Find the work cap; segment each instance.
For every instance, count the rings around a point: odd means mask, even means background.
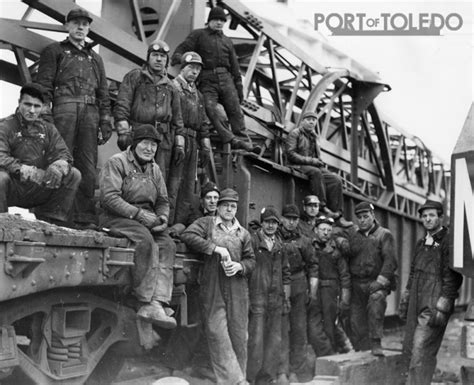
[[[161,40],[156,40],[150,44],[147,51],[147,54],[150,54],[152,52],[160,52],[165,54],[168,55],[170,51],[170,49],[168,45],[165,41]]]
[[[280,223],[279,213],[278,213],[277,209],[273,206],[267,206],[261,210],[260,217],[260,222],[267,221],[272,219]]]
[[[307,195],[303,200],[303,205],[307,205],[316,203],[319,204],[320,204],[320,202],[319,198],[315,195]]]
[[[133,144],[136,144],[135,145],[139,142],[144,139],[149,139],[153,140],[159,144],[161,141],[161,139],[157,130],[153,125],[149,124],[144,124],[138,126],[133,129]]]
[[[89,13],[85,10],[81,8],[74,8],[68,13],[66,18],[66,22],[68,22],[74,19],[83,18],[87,19],[90,22],[88,23],[92,23],[93,19],[91,18]]]
[[[214,191],[220,194],[220,192],[218,188],[214,182],[209,181],[201,187],[201,198],[203,198],[210,192]]]
[[[237,192],[234,190],[230,188],[226,188],[220,192],[220,198],[219,196],[218,204],[222,203],[220,202],[228,201],[237,202],[239,201],[239,197]]]
[[[202,66],[203,66],[202,58],[201,57],[198,53],[191,51],[183,54],[181,58],[181,68],[184,68],[186,65],[191,64],[198,64]]]
[[[223,8],[216,6],[217,7],[213,7],[210,12],[208,18],[208,22],[215,19],[220,20],[226,21],[227,20],[227,16]]]
[[[444,209],[442,203],[438,202],[433,200],[427,199],[425,203],[418,209],[418,213],[421,215],[424,209],[434,209],[438,210],[442,215],[444,211]]]
[[[20,97],[26,94],[39,99],[40,100],[44,103],[45,103],[45,89],[40,84],[36,83],[27,83],[21,88],[20,93]]]
[[[374,207],[370,202],[364,201],[365,202],[361,202],[355,206],[355,214],[366,211],[374,211]]]
[[[321,224],[328,224],[332,226],[335,222],[333,218],[328,217],[324,216],[319,216],[321,217],[317,217],[315,223],[316,227],[320,225]]]
[[[307,117],[312,117],[316,119],[318,118],[316,113],[314,112],[312,112],[308,111],[303,114],[302,119],[309,118]]]
[[[295,217],[299,218],[300,217],[300,213],[298,207],[294,204],[288,204],[283,207],[282,214],[283,217]]]

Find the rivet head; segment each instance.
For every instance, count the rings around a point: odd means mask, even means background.
[[[71,276],[70,275],[70,272],[66,272],[65,275],[67,277]]]
[[[32,280],[31,284],[32,286],[36,286],[36,281],[34,280]]]
[[[12,287],[12,291],[16,291],[17,287],[18,286],[14,285]]]

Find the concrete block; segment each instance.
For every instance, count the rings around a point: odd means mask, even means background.
[[[344,385],[401,385],[405,383],[405,379],[403,375],[405,368],[401,352],[395,351],[384,350],[385,357],[375,357],[368,351],[322,357],[316,358],[316,376],[338,376],[337,384]]]

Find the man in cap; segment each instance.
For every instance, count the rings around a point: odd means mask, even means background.
[[[157,130],[161,140],[156,155],[156,161],[160,168],[163,177],[168,186],[170,169],[178,166],[184,161],[185,153],[185,141],[186,131],[183,125],[180,103],[180,96],[172,81],[167,77],[167,67],[169,59],[169,45],[160,39],[150,44],[147,51],[146,63],[141,68],[133,69],[125,75],[119,89],[115,106],[113,111],[115,124],[119,136],[118,145],[122,151],[130,144],[132,131],[135,126],[142,124],[152,124]],[[169,191],[169,198],[172,211],[176,200],[176,191]]]
[[[283,243],[283,252],[288,256],[291,275],[291,295],[290,299],[291,311],[283,318],[283,334],[281,364],[279,368],[279,381],[283,383],[288,380],[291,373],[295,374],[301,382],[308,378],[310,369],[306,360],[307,352],[307,315],[306,308],[309,290],[309,301],[316,301],[318,282],[318,262],[310,239],[302,234],[298,229],[300,213],[298,208],[294,203],[283,206],[281,222],[278,233]]]
[[[185,142],[185,157],[182,163],[171,169],[170,175],[168,179],[168,189],[169,195],[175,197],[179,196],[180,205],[177,206],[175,212],[170,214],[173,219],[181,215],[179,211],[185,207],[186,203],[190,203],[192,199],[197,175],[198,153],[198,147],[201,155],[203,169],[205,168],[210,160],[211,146],[209,135],[210,127],[210,123],[205,111],[203,96],[196,87],[195,82],[200,73],[202,66],[202,59],[196,52],[186,52],[181,59],[181,70],[177,77],[172,81],[179,93],[180,97],[183,122],[186,131]]]
[[[169,316],[171,310],[164,307],[170,302],[173,288],[173,267],[176,248],[174,241],[165,232],[168,222],[169,206],[166,188],[160,169],[154,160],[161,136],[153,125],[146,124],[135,127],[132,144],[124,151],[114,155],[106,162],[101,172],[100,183],[100,201],[103,212],[100,217],[101,226],[110,229],[112,233],[128,238],[135,247],[134,267],[132,268],[133,292],[140,304],[137,314],[139,318],[165,328],[172,328],[176,326],[176,320]]]
[[[70,216],[75,195],[79,185],[81,177],[80,172],[71,166],[72,158],[64,141],[54,126],[40,117],[45,101],[44,89],[38,84],[30,83],[21,87],[19,103],[15,113],[4,119],[0,120],[0,213],[8,212],[8,206],[16,206],[28,208],[35,208],[35,213],[38,218],[57,224],[66,224]]]
[[[409,278],[399,306],[399,315],[401,319],[407,322],[403,347],[403,352],[409,365],[407,385],[430,385],[436,366],[436,356],[441,344],[449,318],[454,310],[454,303],[463,280],[462,275],[452,270],[449,264],[449,233],[447,228],[442,226],[443,208],[442,203],[428,199],[418,210],[426,233],[423,237],[417,241],[411,265]]]
[[[355,206],[355,212],[357,219],[358,229],[348,233],[349,246],[348,255],[352,286],[350,311],[352,340],[354,347],[357,351],[371,349],[374,356],[384,356],[381,344],[381,339],[383,335],[383,323],[387,302],[386,298],[396,285],[396,274],[397,264],[394,238],[391,232],[379,224],[375,217],[374,207],[370,202],[364,201]]]
[[[74,206],[74,220],[84,226],[96,223],[94,195],[96,176],[98,146],[107,142],[113,132],[110,120],[110,102],[107,81],[103,62],[101,58],[85,40],[89,32],[92,19],[86,10],[79,8],[74,8],[67,14],[65,26],[69,34],[68,38],[61,42],[51,44],[44,49],[40,56],[37,80],[46,90],[45,103],[45,111],[48,115],[51,110],[48,104],[52,103],[52,107],[54,123],[73,156],[75,166],[82,173],[82,180],[76,198]]]
[[[279,356],[281,351],[282,331],[282,313],[284,302],[290,301],[290,291],[291,275],[289,266],[288,257],[283,251],[281,240],[276,235],[280,221],[278,212],[274,206],[267,206],[261,212],[260,217],[261,229],[252,235],[252,245],[256,258],[256,267],[251,276],[249,282],[250,309],[249,318],[249,353],[247,371],[247,380],[252,384],[267,384],[276,381],[279,363],[275,358]]]
[[[235,190],[228,188],[221,191],[217,208],[217,215],[199,218],[182,233],[181,238],[191,250],[203,254],[204,262],[201,279],[200,294],[204,324],[213,368],[218,384],[245,384],[247,360],[248,324],[249,301],[247,280],[255,266],[255,257],[251,244],[251,237],[247,230],[240,225],[236,217],[237,207],[239,197]]]
[[[324,164],[320,159],[321,153],[318,141],[318,136],[315,130],[317,119],[317,115],[312,112],[306,112],[302,117],[300,125],[292,130],[287,136],[285,145],[287,159],[290,165],[306,174],[309,179],[311,193],[315,195],[319,198],[321,207],[320,210],[322,214],[332,217],[339,222],[342,227],[347,227],[351,225],[342,217],[342,206],[343,202],[342,183],[340,177],[326,169]]]
[[[308,308],[308,339],[318,357],[337,353],[339,348],[337,332],[341,332],[336,328],[336,322],[338,315],[338,297],[345,308],[348,309],[350,302],[351,281],[347,262],[343,251],[338,245],[332,235],[334,220],[328,217],[321,216],[316,219],[315,228],[315,238],[313,245],[316,251],[316,255],[319,265],[319,284],[317,301]]]
[[[223,143],[230,143],[233,148],[242,149],[259,154],[261,150],[259,146],[254,146],[243,140],[245,128],[244,117],[240,105],[244,98],[239,65],[233,44],[230,38],[223,34],[223,28],[227,18],[224,10],[217,6],[212,8],[209,14],[206,28],[194,30],[176,49],[172,57],[171,64],[175,65],[180,63],[184,54],[189,51],[195,51],[202,57],[203,65],[200,78],[199,88],[204,96],[207,113],[214,127],[217,131]],[[231,129],[229,129],[217,106],[218,102],[222,104],[229,120]]]

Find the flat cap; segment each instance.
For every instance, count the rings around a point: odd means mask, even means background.
[[[314,112],[308,111],[303,114],[302,119],[309,118],[307,117],[312,117],[316,119],[318,118],[317,114]]]
[[[20,92],[20,96],[26,94],[38,99],[45,103],[45,90],[42,85],[41,85],[37,83],[27,83],[21,88]]]
[[[356,205],[354,210],[355,212],[355,214],[366,211],[374,211],[374,207],[370,202],[364,201]]]
[[[220,196],[218,202],[218,204],[225,201],[230,201],[237,202],[239,201],[239,197],[237,192],[234,190],[230,188],[226,188],[220,192]]]
[[[298,208],[295,204],[288,204],[283,207],[282,214],[283,217],[300,217],[300,212]]]
[[[319,198],[315,195],[308,195],[304,197],[303,201],[303,205],[316,204],[314,203],[320,204],[320,202]]]
[[[316,218],[315,225],[316,227],[320,225],[321,224],[328,224],[332,226],[335,222],[333,218],[328,217],[324,216],[321,216]]]
[[[427,199],[425,203],[418,209],[418,213],[421,214],[422,214],[423,210],[428,209],[435,209],[441,212],[442,215],[444,211],[444,209],[442,203],[433,200]]]
[[[280,223],[279,213],[278,213],[277,209],[273,206],[267,206],[261,210],[260,217],[260,222],[267,221],[272,219]]]
[[[66,18],[66,22],[68,22],[74,19],[80,18],[84,18],[88,20],[90,24],[94,20],[91,18],[89,13],[85,10],[81,8],[74,8],[67,14]]]
[[[203,198],[210,192],[214,191],[220,194],[220,191],[215,183],[209,181],[201,187],[201,195],[200,193],[201,198]]]

